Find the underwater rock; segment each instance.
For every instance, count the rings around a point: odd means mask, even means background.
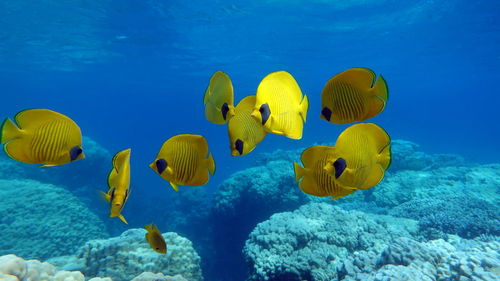
[[[46,184],[31,180],[0,180],[0,254],[14,254],[27,258],[46,259],[50,257],[72,254],[88,240],[93,239],[107,237],[103,222],[73,195],[65,189],[56,185]]]
[[[144,272],[151,272],[167,274],[171,275],[178,274],[191,281],[199,281],[203,280],[202,273],[200,266],[200,257],[194,249],[191,241],[172,232],[164,233],[163,235],[167,244],[167,255],[162,255],[157,253],[151,249],[145,238],[145,229],[131,229],[124,232],[121,236],[103,240],[93,240],[86,243],[78,252],[77,257],[83,265],[83,271],[86,276],[105,276],[110,277],[115,281],[127,281]]]
[[[268,220],[257,225],[246,242],[243,252],[250,268],[250,280],[285,280],[296,281],[307,280],[311,281],[330,280],[337,278],[337,267],[349,256],[358,251],[380,251],[385,248],[388,243],[398,237],[412,237],[417,231],[416,221],[350,211],[346,211],[326,203],[311,203],[301,207],[295,211],[275,214]]]
[[[500,242],[493,240],[486,241],[474,240],[469,240],[457,238],[446,241],[441,239],[424,242],[418,242],[408,238],[402,237],[397,239],[385,248],[381,253],[376,256],[371,253],[361,252],[347,258],[345,262],[338,268],[339,280],[351,281],[402,280],[420,280],[424,281],[445,280],[498,280],[498,271],[500,267]]]

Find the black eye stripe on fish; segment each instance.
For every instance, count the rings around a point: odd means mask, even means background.
[[[83,152],[81,148],[78,146],[73,147],[70,151],[70,157],[71,161],[73,161],[77,159],[79,155]]]
[[[227,114],[229,110],[229,107],[227,103],[224,103],[221,108],[221,112],[223,116],[223,119],[226,120],[227,120]]]
[[[339,178],[343,172],[346,168],[347,167],[346,162],[343,158],[338,158],[333,164],[333,165],[335,169],[335,178]]]
[[[265,124],[270,116],[271,112],[269,108],[269,106],[266,102],[266,104],[262,104],[259,110],[260,114],[261,112],[262,120],[262,125],[266,125]]]
[[[162,174],[163,172],[167,167],[167,161],[164,159],[158,159],[156,162],[156,167],[159,174]]]
[[[244,144],[243,141],[242,142],[239,138],[237,141],[236,139],[235,146],[236,150],[238,151],[241,156],[243,153],[243,148]]]
[[[324,107],[321,113],[328,121],[330,121],[332,112],[328,107]]]

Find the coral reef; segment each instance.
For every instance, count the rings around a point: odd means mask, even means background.
[[[428,233],[427,236],[436,234],[435,230],[440,231],[437,233],[457,234],[462,237],[467,238],[473,238],[482,235],[500,235],[500,209],[487,201],[470,196],[458,195],[453,195],[449,196],[423,199],[417,199],[406,202],[390,210],[390,215],[415,219],[419,221],[419,225],[422,233]]]
[[[338,279],[348,281],[403,280],[441,281],[448,280],[498,280],[500,265],[500,243],[494,240],[490,241],[468,240],[457,238],[447,242],[440,239],[427,242],[418,242],[408,238],[402,237],[397,239],[388,246],[379,255],[372,252],[360,252],[347,258],[345,262],[338,268]]]
[[[82,273],[78,271],[73,271],[59,270],[53,265],[47,262],[43,262],[36,260],[25,260],[14,255],[6,255],[4,256],[0,256],[0,280],[5,281],[17,281],[21,280],[38,281],[85,281],[86,279]],[[144,272],[130,280],[135,281],[188,281],[180,275],[170,276],[159,273],[155,274],[150,272]],[[108,277],[93,277],[87,281],[114,281]],[[115,281],[119,281],[116,278]]]
[[[246,242],[243,252],[250,268],[251,275],[249,280],[331,280],[337,276],[337,268],[345,258],[357,251],[380,251],[391,241],[399,236],[412,237],[417,231],[416,221],[350,211],[346,211],[326,203],[311,203],[301,207],[293,212],[286,212],[273,215],[270,219],[257,225]]]
[[[112,238],[105,240],[95,240],[87,242],[79,251],[77,257],[82,265],[83,271],[86,276],[103,276],[110,277],[116,281],[129,280],[143,272],[150,272],[167,274],[171,275],[178,274],[191,281],[199,281],[203,280],[200,264],[200,258],[189,240],[172,232],[164,233],[163,235],[166,241],[168,250],[166,255],[162,255],[153,251],[145,239],[146,230],[142,229],[131,229],[124,232],[121,236]]]
[[[0,256],[0,280],[5,281],[17,281],[21,280],[38,281],[85,281],[85,277],[81,272],[75,271],[58,271],[56,267],[46,262],[41,262],[37,260],[29,260],[27,261],[14,255],[6,255],[4,256]],[[112,281],[108,278],[93,278],[88,281]]]
[[[392,171],[403,170],[431,170],[439,167],[448,166],[463,166],[467,165],[466,161],[461,156],[453,154],[428,154],[420,151],[420,146],[413,142],[405,140],[391,140],[391,148],[392,160],[390,168]]]
[[[168,276],[164,275],[160,273],[155,274],[150,272],[144,272],[130,281],[189,281],[180,275]]]
[[[0,180],[0,254],[14,254],[28,258],[44,259],[73,253],[88,240],[93,239],[107,237],[103,222],[74,196],[64,188],[31,180]]]

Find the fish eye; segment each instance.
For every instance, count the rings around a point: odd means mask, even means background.
[[[163,172],[167,167],[167,161],[164,159],[158,159],[155,164],[156,164],[156,167],[159,174],[162,174]]]
[[[243,150],[244,142],[239,139],[238,138],[235,142],[235,147],[237,151],[238,151],[241,156],[243,152]]]
[[[71,148],[70,153],[69,151],[71,161],[75,161],[82,153],[83,152],[82,148],[78,146],[73,146],[75,147]]]
[[[159,247],[156,247],[156,250],[159,250]]]
[[[269,107],[267,103],[266,104],[262,104],[260,108],[259,109],[260,114],[261,112],[262,120],[262,125],[264,125],[267,121],[271,113]]]
[[[333,164],[333,165],[335,169],[335,177],[336,179],[340,177],[343,172],[346,168],[347,167],[345,159],[341,158],[338,158]]]
[[[225,103],[222,105],[221,112],[223,116],[223,119],[226,120],[228,111],[229,111],[229,108],[227,103]]]

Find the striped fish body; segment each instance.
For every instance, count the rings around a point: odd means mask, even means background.
[[[36,164],[41,164],[45,166],[52,166],[64,164],[84,158],[82,151],[82,138],[80,129],[75,122],[66,116],[56,112],[45,109],[30,109],[18,113],[15,117],[16,125],[10,119],[6,119],[2,126],[2,132],[1,141],[5,143],[4,150],[11,158],[25,163]]]
[[[299,186],[304,193],[320,197],[332,196],[332,199],[337,199],[355,192],[356,190],[352,188],[344,186],[339,183],[325,171],[324,167],[331,159],[336,157],[335,147],[323,146],[313,146],[308,148],[302,153],[301,158],[304,168],[294,162],[294,166],[296,181],[300,181]]]
[[[228,132],[230,143],[231,155],[236,156],[245,155],[249,153],[262,141],[266,134],[266,133],[261,123],[254,119],[251,115],[255,101],[255,95],[251,95],[246,97],[239,102],[235,109],[235,116],[230,119],[228,123]]]
[[[370,188],[376,185],[382,180],[385,171],[388,167],[390,163],[390,139],[387,133],[381,128],[375,124],[371,123],[359,123],[349,127],[340,134],[337,140],[336,145],[337,158],[340,157],[344,159],[347,167],[337,180],[340,184],[351,186],[360,189],[365,189]]]
[[[197,186],[207,184],[209,177],[209,171],[212,175],[215,170],[215,164],[210,153],[207,159],[208,149],[208,145],[206,140],[203,136],[197,135],[184,134],[175,136],[165,142],[155,160],[150,166],[154,170],[159,173],[161,177],[170,182],[172,186],[181,185]],[[156,164],[159,160],[164,160],[167,168],[161,173],[158,170]]]
[[[271,133],[283,135],[293,139],[302,139],[303,123],[305,122],[308,109],[308,101],[307,96],[303,95],[299,86],[291,74],[285,71],[279,71],[268,74],[261,82],[258,87],[256,97],[256,101],[252,115],[263,124],[266,131]],[[267,120],[263,114],[263,105],[268,107],[266,109],[270,115]]]
[[[378,114],[384,109],[388,96],[387,84],[381,75],[374,84],[376,77],[374,72],[365,68],[352,68],[333,77],[328,81],[322,91],[322,107],[321,118],[330,122],[337,124],[343,124],[364,121]]]

